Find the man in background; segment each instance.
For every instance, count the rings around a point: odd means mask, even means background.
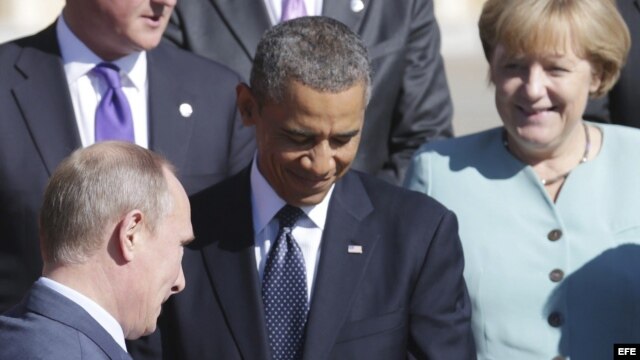
[[[177,167],[180,180],[190,195],[237,172],[248,164],[255,148],[252,131],[243,128],[236,111],[234,89],[239,80],[238,76],[220,65],[160,42],[176,0],[67,0],[62,13],[54,24],[35,35],[0,45],[0,105],[2,120],[0,124],[0,274],[0,312],[16,303],[42,271],[37,230],[37,216],[46,182],[60,161],[74,150],[104,140],[125,140],[161,153]]]
[[[124,339],[134,339],[154,331],[162,303],[186,287],[181,265],[184,246],[193,239],[189,202],[185,191],[175,176],[171,165],[163,158],[134,144],[119,142],[104,142],[76,151],[56,169],[46,189],[40,217],[41,244],[44,266],[42,276],[33,285],[22,302],[0,317],[0,359],[129,359]]]
[[[257,44],[264,32],[272,26],[292,18],[305,15],[321,15],[333,18],[343,23],[360,36],[369,50],[373,69],[371,101],[367,109],[360,148],[353,164],[354,168],[374,175],[396,184],[401,184],[411,156],[416,149],[425,142],[452,136],[452,106],[440,51],[440,34],[434,14],[433,0],[380,1],[356,0],[179,0],[165,36],[179,46],[224,64],[248,79]]]
[[[621,15],[628,27],[632,42],[627,61],[621,71],[620,76],[615,86],[603,98],[590,100],[584,116],[586,120],[617,124],[640,128],[640,100],[639,102],[640,87],[640,0],[617,0],[616,3]]]

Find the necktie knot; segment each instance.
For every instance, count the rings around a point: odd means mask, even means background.
[[[280,210],[276,215],[277,220],[278,219],[280,228],[287,228],[291,229],[296,222],[301,218],[304,213],[300,208],[292,206],[287,204],[283,207]]]
[[[104,62],[97,65],[93,68],[93,72],[104,80],[109,88],[121,88],[120,71],[119,67],[114,64]]]
[[[114,140],[120,140],[124,141],[135,142],[132,113],[128,100],[121,86],[119,67],[113,64],[103,62],[94,67],[92,71],[95,75],[99,76],[106,83],[107,87],[97,107],[95,117],[95,141]]]

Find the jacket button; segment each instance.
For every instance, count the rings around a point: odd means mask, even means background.
[[[556,328],[561,326],[562,325],[564,321],[563,316],[561,313],[557,312],[552,312],[548,317],[548,321],[549,325]]]
[[[550,241],[555,241],[559,240],[562,236],[562,231],[558,229],[553,229],[555,230],[550,231],[547,236]]]
[[[549,274],[549,279],[553,282],[557,282],[561,281],[564,277],[564,273],[562,270],[558,269],[553,269]]]

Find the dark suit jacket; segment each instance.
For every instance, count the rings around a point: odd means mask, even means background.
[[[0,317],[0,358],[16,360],[48,359],[55,360],[98,359],[124,360],[131,358],[98,322],[93,319],[82,307],[56,292],[40,284],[35,283],[24,298],[22,302]]]
[[[16,303],[41,272],[37,217],[47,180],[60,161],[81,145],[73,108],[59,52],[54,25],[39,34],[0,46],[0,235],[0,311]],[[235,108],[235,86],[239,80],[236,74],[210,61],[178,49],[168,44],[162,44],[148,53],[149,113],[149,145],[151,149],[163,154],[177,167],[180,179],[189,193],[194,193],[238,172],[250,162],[255,147],[252,128],[241,130],[242,126]],[[188,118],[181,117],[177,107],[185,102],[193,106],[193,115]]]
[[[362,37],[369,50],[373,68],[373,89],[371,101],[367,109],[361,143],[353,168],[376,175],[400,185],[412,153],[425,141],[452,136],[451,122],[452,108],[443,63],[440,54],[440,35],[434,14],[432,0],[411,0],[401,1],[379,0],[364,0],[365,9],[355,14],[350,8],[350,0],[324,0],[322,14],[341,21]],[[179,46],[227,65],[248,79],[255,50],[263,32],[271,26],[263,0],[180,0],[165,35]]]
[[[640,14],[640,0],[617,0],[617,6],[629,29],[631,36],[631,47],[627,61],[621,72],[619,80],[613,88],[604,98],[590,101],[585,114],[585,118],[593,121],[608,122],[640,128]]]
[[[470,324],[470,304],[462,274],[464,264],[455,215],[427,196],[390,185],[364,174],[352,171],[338,181],[330,201],[306,332],[304,359],[467,359],[475,359],[475,353]],[[183,263],[187,285],[184,292],[171,298],[164,308],[160,323],[165,359],[269,359],[259,278],[255,259],[249,177],[248,170],[192,197],[192,212],[196,242],[186,251]],[[364,254],[348,254],[347,247],[351,244],[362,245]]]

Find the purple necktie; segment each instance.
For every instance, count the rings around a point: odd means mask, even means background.
[[[281,22],[300,17],[307,15],[305,4],[303,0],[283,0]]]
[[[100,63],[91,71],[96,75],[100,76],[107,86],[107,90],[103,95],[101,100],[96,110],[95,119],[95,141],[98,142],[108,140],[120,140],[134,142],[134,137],[133,124],[130,106],[125,95],[122,90],[120,79],[119,69],[116,65],[109,63]]]

